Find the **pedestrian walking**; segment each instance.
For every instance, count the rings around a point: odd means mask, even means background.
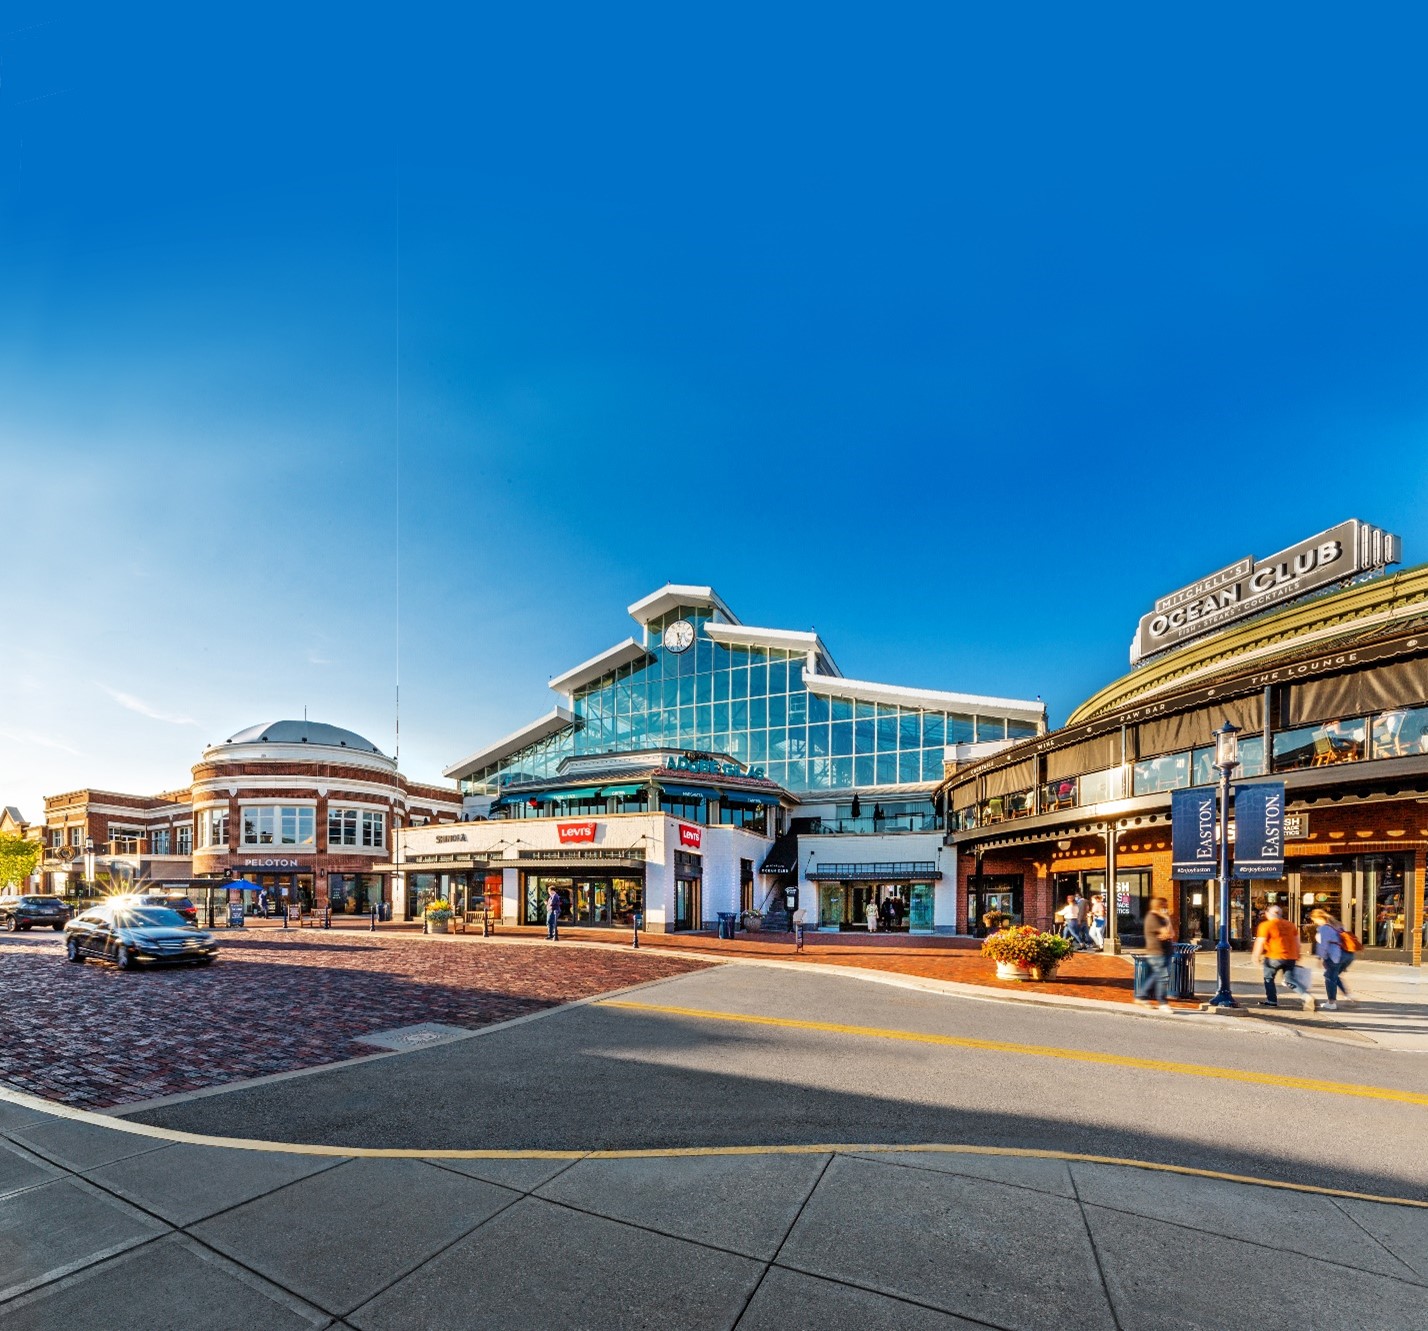
[[[1298,928],[1285,919],[1282,906],[1274,905],[1266,909],[1266,917],[1257,928],[1250,960],[1261,963],[1266,996],[1264,1006],[1278,1007],[1277,977],[1283,973],[1288,988],[1301,994],[1305,1011],[1314,1011],[1316,1005],[1307,982],[1307,974],[1299,965],[1300,941]]]
[[[1090,903],[1086,897],[1078,892],[1075,897],[1075,929],[1077,942],[1086,950],[1092,950],[1095,946],[1089,930]]]
[[[1344,930],[1340,922],[1326,910],[1320,908],[1311,911],[1310,918],[1315,927],[1315,952],[1320,957],[1324,972],[1326,995],[1325,1010],[1337,1010],[1339,1001],[1352,1002],[1343,986],[1342,974],[1351,963],[1357,939]]]
[[[870,896],[865,909],[865,915],[868,933],[876,933],[878,929],[878,905],[874,898]]]
[[[260,916],[266,919],[268,914],[267,894],[265,889],[261,889],[258,894],[257,899],[258,912]]]
[[[1136,1002],[1147,1006],[1154,1000],[1160,1011],[1168,1013],[1173,1011],[1168,1002],[1168,966],[1170,950],[1174,940],[1174,931],[1169,914],[1168,901],[1163,897],[1153,897],[1143,921],[1146,951],[1144,957],[1147,964],[1147,972],[1143,991],[1136,995]]]
[[[1090,936],[1098,949],[1104,949],[1106,920],[1104,895],[1094,894],[1091,899]]]
[[[558,941],[559,937],[558,928],[563,905],[563,898],[557,889],[551,887],[546,902],[548,934],[548,941]]]
[[[1075,926],[1076,918],[1075,894],[1070,894],[1065,899],[1064,905],[1057,913],[1057,917],[1061,922],[1061,936],[1074,944],[1078,943]]]

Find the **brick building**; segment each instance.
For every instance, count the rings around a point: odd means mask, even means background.
[[[375,867],[390,859],[393,832],[402,827],[458,820],[462,807],[454,788],[412,782],[398,772],[395,761],[355,732],[307,720],[254,725],[203,751],[188,787],[149,797],[88,789],[46,798],[46,886],[59,893],[77,891],[77,880],[92,878],[105,887],[141,882],[182,884],[240,880],[246,904],[251,908],[263,889],[275,907],[284,901],[354,913],[393,899],[390,875]]]

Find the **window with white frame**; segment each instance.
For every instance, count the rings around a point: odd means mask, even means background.
[[[84,841],[84,828],[81,826],[74,826],[69,829],[69,833],[70,845],[77,848],[83,847]]]
[[[64,830],[60,828],[51,829],[51,846],[56,849],[62,847],[64,843]]]
[[[193,832],[192,827],[188,825],[182,825],[176,829],[176,853],[180,855],[192,855]]]
[[[385,845],[385,816],[384,812],[351,808],[330,808],[328,818],[328,847],[345,847],[382,849]]]
[[[315,809],[310,806],[244,806],[241,813],[242,841],[243,846],[266,846],[311,847],[315,846]]]
[[[168,828],[153,829],[150,834],[150,853],[157,855],[165,855],[170,854],[171,834]]]
[[[204,810],[199,815],[199,827],[200,845],[207,847],[227,847],[229,843],[229,816],[227,807]]]

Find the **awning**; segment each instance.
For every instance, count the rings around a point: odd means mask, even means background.
[[[796,832],[785,832],[776,841],[760,867],[760,873],[782,875],[797,874],[799,863],[798,837]]]
[[[722,804],[736,804],[754,806],[777,806],[781,803],[777,796],[758,792],[734,791],[722,791],[719,796]]]
[[[601,794],[600,787],[588,787],[571,790],[555,792],[548,797],[552,799],[567,802],[587,802],[599,798]]]
[[[664,795],[672,798],[702,801],[707,801],[710,797],[712,792],[706,789],[673,785],[661,783],[661,789]]]
[[[644,792],[647,788],[641,784],[628,784],[624,785],[606,786],[602,788],[601,793],[605,798],[627,798]]]
[[[922,881],[939,880],[944,876],[934,862],[905,862],[850,864],[825,863],[820,865],[816,863],[808,869],[807,877],[811,880],[872,881],[882,882],[893,881]]]

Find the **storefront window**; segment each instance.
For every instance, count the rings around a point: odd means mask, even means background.
[[[1190,784],[1190,753],[1184,752],[1137,761],[1133,769],[1133,794],[1137,796],[1185,787]]]
[[[1409,709],[1399,709],[1378,714],[1372,721],[1372,757],[1379,758],[1403,756],[1428,752],[1428,707]]]
[[[1406,913],[1408,870],[1408,856],[1395,854],[1364,856],[1362,860],[1364,911],[1364,933],[1368,933],[1372,921],[1372,937],[1362,939],[1369,946],[1398,949],[1405,946],[1407,922]]]
[[[1122,798],[1123,781],[1120,768],[1117,767],[1094,773],[1083,774],[1078,778],[1079,794],[1079,805],[1084,806],[1096,804]]]
[[[1273,736],[1273,763],[1275,772],[1330,765],[1360,759],[1365,755],[1367,724],[1363,717],[1358,719],[1333,721],[1276,732]]]
[[[315,843],[315,809],[310,806],[254,806],[242,808],[242,845],[247,846],[267,846],[271,845],[312,847]]]
[[[1232,778],[1250,778],[1266,774],[1263,735],[1257,734],[1239,740],[1237,753],[1239,765],[1232,774]],[[1213,745],[1193,750],[1191,785],[1197,786],[1215,784],[1219,779],[1219,773],[1214,764],[1215,752]]]
[[[1078,787],[1077,777],[1070,777],[1047,783],[1042,789],[1042,811],[1051,811],[1074,807],[1077,803]]]

